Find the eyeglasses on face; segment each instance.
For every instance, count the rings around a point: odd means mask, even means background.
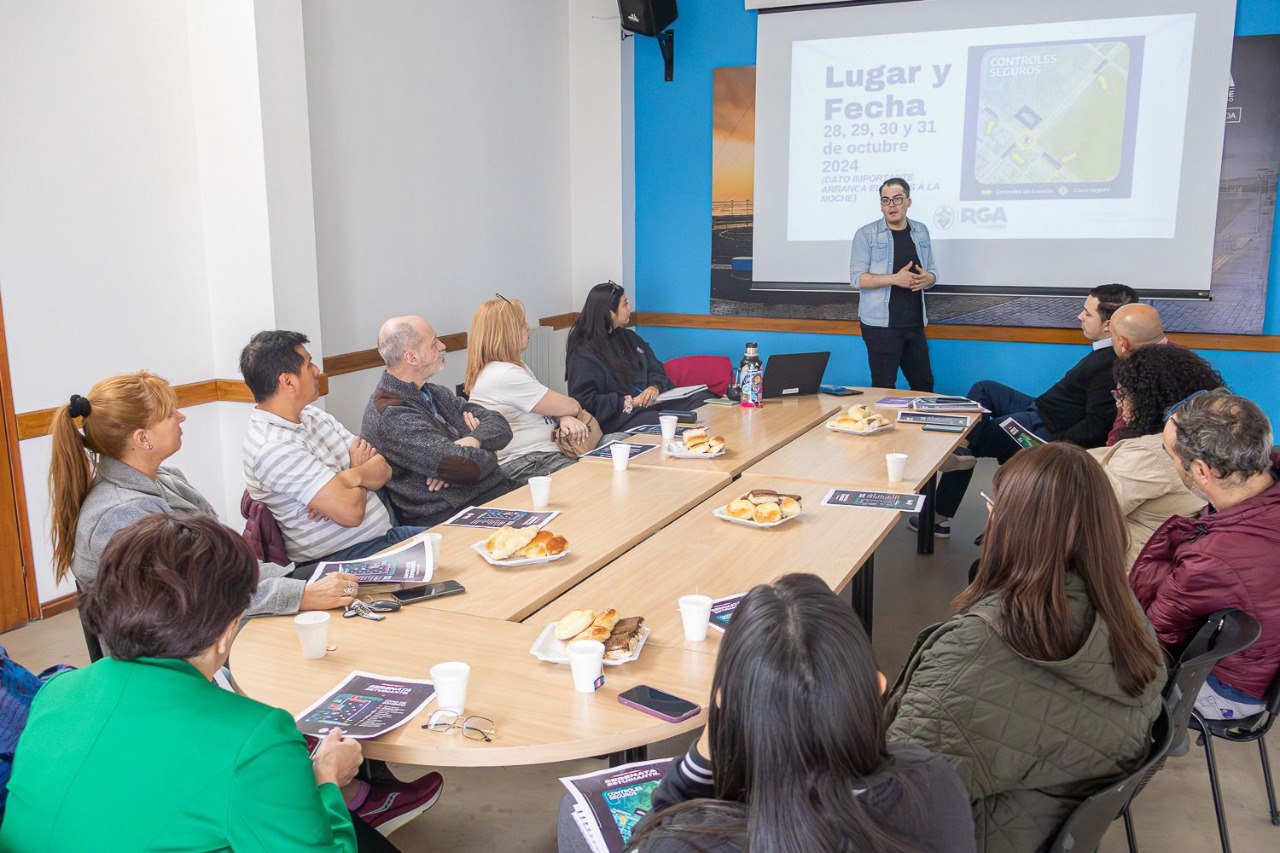
[[[445,710],[437,710],[431,714],[426,724],[421,727],[435,733],[445,733],[459,728],[465,737],[478,741],[491,742],[496,733],[496,727],[493,720],[479,716],[470,716],[458,723],[459,714],[453,711]]]
[[[1208,389],[1202,389],[1193,393],[1182,400],[1174,404],[1167,409],[1164,414],[1164,420],[1167,421],[1182,407],[1189,402],[1204,394],[1208,393]]]
[[[892,197],[880,197],[881,206],[892,207],[902,206],[907,201],[907,197],[903,195],[896,195]]]

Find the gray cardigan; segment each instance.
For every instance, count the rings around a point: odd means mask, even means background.
[[[495,452],[510,443],[513,431],[503,415],[463,400],[444,387],[428,383],[420,388],[384,372],[364,412],[361,435],[383,455],[394,472],[386,487],[402,524],[431,526],[471,503],[474,498],[495,489],[512,486],[499,468]],[[479,449],[458,445],[454,441],[469,434],[480,443]],[[429,476],[447,482],[448,487],[432,492],[426,483]],[[474,431],[467,430],[462,413],[471,413],[480,423]],[[441,416],[434,416],[423,394],[430,394]]]
[[[156,513],[189,513],[216,516],[215,511],[177,468],[161,467],[155,482],[127,464],[103,455],[98,460],[93,484],[81,508],[77,524],[72,572],[82,587],[86,587],[95,579],[103,551],[116,533],[143,517]],[[289,569],[260,562],[258,587],[251,600],[247,615],[278,615],[297,613],[300,607],[305,581],[289,578]]]

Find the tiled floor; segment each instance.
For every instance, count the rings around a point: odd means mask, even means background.
[[[396,844],[407,850],[496,851],[554,851],[556,811],[563,789],[557,777],[601,769],[602,761],[585,760],[545,766],[444,770],[446,785],[443,799],[426,815],[393,835]],[[948,600],[963,588],[968,567],[978,553],[971,540],[979,531],[984,513],[979,501],[964,507],[954,526],[954,538],[939,541],[934,556],[916,556],[914,538],[901,523],[883,545],[876,562],[875,647],[882,667],[892,679],[900,668],[919,628],[948,615]],[[1140,847],[1151,851],[1212,851],[1219,845],[1202,750],[1194,746],[1188,757],[1172,758],[1138,799],[1133,810]],[[1270,826],[1257,748],[1251,745],[1219,743],[1217,751],[1233,846],[1238,853],[1280,849],[1280,827]],[[58,662],[82,665],[88,662],[75,613],[70,613],[0,636],[0,640],[14,659],[36,669]],[[1101,848],[1105,853],[1126,850],[1122,826],[1115,824]],[[688,747],[684,738],[651,746],[651,757],[674,755]],[[984,487],[991,472],[981,465],[972,492]],[[1275,732],[1268,738],[1280,772],[1280,739]],[[408,767],[396,767],[406,779],[421,771]]]

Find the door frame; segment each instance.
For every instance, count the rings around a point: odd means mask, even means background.
[[[18,559],[15,564],[0,554],[0,589],[6,593],[0,599],[0,631],[6,631],[41,617],[38,591],[35,576],[33,552],[10,371],[7,338],[5,334],[3,304],[0,298],[0,435],[4,445],[0,449],[6,458],[0,461],[0,511],[7,515],[10,510],[5,504],[10,503],[17,535]],[[17,601],[9,592],[23,591],[23,601]],[[2,475],[7,460],[8,476]],[[0,517],[0,525],[7,524],[7,519]]]

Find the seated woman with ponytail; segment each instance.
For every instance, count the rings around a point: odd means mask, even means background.
[[[699,741],[681,758],[676,758],[653,795],[653,811],[631,838],[631,848],[649,853],[759,851],[974,851],[973,822],[967,795],[958,777],[941,758],[918,746],[886,743],[882,696],[885,680],[877,669],[868,638],[853,610],[813,574],[792,574],[753,589],[741,602],[722,640],[714,672],[707,724]],[[566,805],[562,805],[559,840],[561,852],[587,849]]]
[[[176,468],[161,465],[181,448],[183,417],[174,390],[165,379],[146,372],[111,377],[94,385],[87,396],[73,395],[69,404],[55,409],[52,426],[53,447],[49,481],[52,504],[52,534],[56,575],[60,581],[70,572],[82,587],[88,587],[95,578],[103,551],[116,533],[141,518],[154,513],[201,515],[216,518],[214,509]],[[330,609],[348,605],[358,590],[354,576],[337,572],[311,584],[288,577],[288,569],[263,563],[247,615],[289,614],[304,610]]]

